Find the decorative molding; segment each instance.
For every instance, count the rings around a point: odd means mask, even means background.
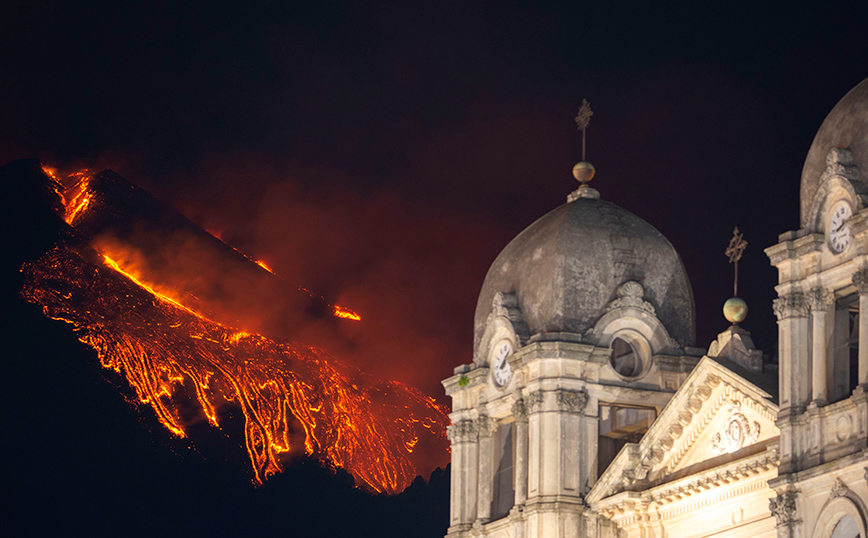
[[[760,424],[755,420],[751,425],[748,420],[741,412],[741,402],[734,400],[727,405],[732,416],[723,431],[714,434],[711,440],[711,447],[714,453],[720,455],[734,452],[745,446],[751,445],[758,439],[760,432]]]
[[[809,306],[804,294],[796,292],[789,295],[775,299],[773,302],[773,309],[778,321],[790,318],[804,318],[808,316]]]
[[[840,477],[836,477],[836,478],[830,491],[830,498],[846,497],[850,491],[846,484],[842,481]]]
[[[797,521],[796,491],[787,491],[782,494],[778,494],[776,498],[769,500],[769,509],[776,519],[777,526],[793,524]]]
[[[613,491],[607,499],[592,503],[593,509],[608,519],[625,516],[631,518],[627,511],[634,510],[641,505],[653,507],[653,513],[647,514],[661,520],[679,516],[688,511],[707,507],[728,499],[735,498],[747,492],[767,488],[767,482],[760,474],[772,472],[779,464],[779,451],[774,448],[751,457],[748,461],[741,460],[723,468],[719,468],[651,488],[640,493],[629,491]],[[688,502],[688,498],[702,493],[707,495],[698,497],[696,502]],[[619,526],[623,528],[626,519],[619,521]],[[714,495],[708,495],[714,489]]]
[[[868,269],[861,269],[852,274],[852,281],[853,285],[857,288],[859,294],[862,295],[868,294]]]
[[[528,407],[525,403],[523,399],[519,399],[512,405],[511,410],[512,414],[517,422],[525,422],[529,419],[527,418],[528,412]]]
[[[635,281],[629,281],[622,284],[618,287],[616,292],[618,297],[610,302],[606,308],[606,312],[619,308],[632,307],[647,311],[653,315],[657,315],[654,308],[648,301],[643,300],[644,296],[644,289],[640,283]]]
[[[558,390],[556,393],[557,402],[560,410],[575,413],[581,413],[585,408],[589,398],[588,393],[581,391]]]
[[[810,290],[806,295],[810,310],[813,312],[825,312],[829,306],[834,302],[834,293],[830,290],[821,287],[817,287]]]
[[[498,422],[485,415],[479,415],[475,421],[476,430],[478,437],[489,437],[498,429]]]
[[[841,176],[852,181],[860,179],[860,171],[858,165],[855,164],[852,152],[849,148],[832,148],[827,155],[826,160],[826,167],[820,178],[819,184],[822,184],[833,176]]]
[[[452,444],[467,443],[475,441],[477,437],[477,424],[472,420],[463,420],[455,424],[447,426],[447,436]]]

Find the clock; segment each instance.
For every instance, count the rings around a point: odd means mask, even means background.
[[[852,211],[848,203],[840,203],[834,207],[828,229],[829,246],[833,253],[838,254],[844,251],[849,245],[851,241],[851,236],[850,229],[846,222],[852,215]]]
[[[494,383],[499,387],[505,386],[509,381],[511,377],[512,371],[507,359],[512,353],[512,344],[507,340],[503,340],[495,346],[492,355],[491,365]]]

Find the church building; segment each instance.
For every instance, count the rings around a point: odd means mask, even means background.
[[[459,366],[443,384],[453,403],[449,433],[452,450],[449,538],[649,538],[682,537],[868,538],[868,316],[859,313],[868,307],[868,78],[838,102],[818,131],[805,163],[801,180],[800,229],[780,234],[778,243],[764,250],[779,274],[774,311],[778,320],[778,368],[768,364],[739,323],[746,313],[740,300],[728,300],[726,315],[733,324],[705,349],[696,347],[693,291],[680,257],[670,242],[648,222],[609,202],[589,185],[594,168],[583,160],[573,170],[581,186],[560,206],[536,221],[511,241],[493,262],[480,292],[474,322],[473,362]],[[735,260],[740,254],[737,235],[732,244]]]

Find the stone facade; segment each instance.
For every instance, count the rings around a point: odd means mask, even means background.
[[[780,276],[773,308],[778,320],[778,369],[772,370],[745,330],[733,324],[705,351],[693,347],[693,303],[686,274],[670,244],[646,222],[594,196],[577,197],[538,221],[513,241],[495,261],[480,295],[475,322],[474,362],[460,366],[443,383],[452,400],[452,485],[448,538],[644,538],[683,537],[868,538],[868,313],[868,268],[868,131],[868,79],[847,95],[826,120],[809,154],[802,177],[801,229],[780,235],[779,243],[765,250]],[[674,286],[661,292],[667,274]]]

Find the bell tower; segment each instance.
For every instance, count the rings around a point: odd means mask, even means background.
[[[585,495],[624,445],[641,437],[698,361],[703,351],[694,347],[694,304],[689,282],[677,252],[661,233],[634,215],[604,200],[589,184],[595,170],[583,157],[572,171],[581,184],[562,205],[536,221],[510,242],[492,264],[479,296],[475,320],[473,362],[459,366],[443,384],[453,403],[449,435],[452,445],[452,475],[448,537],[488,536],[538,538],[584,536]],[[576,120],[584,134],[592,111],[585,101]],[[643,480],[641,464],[634,473]]]

